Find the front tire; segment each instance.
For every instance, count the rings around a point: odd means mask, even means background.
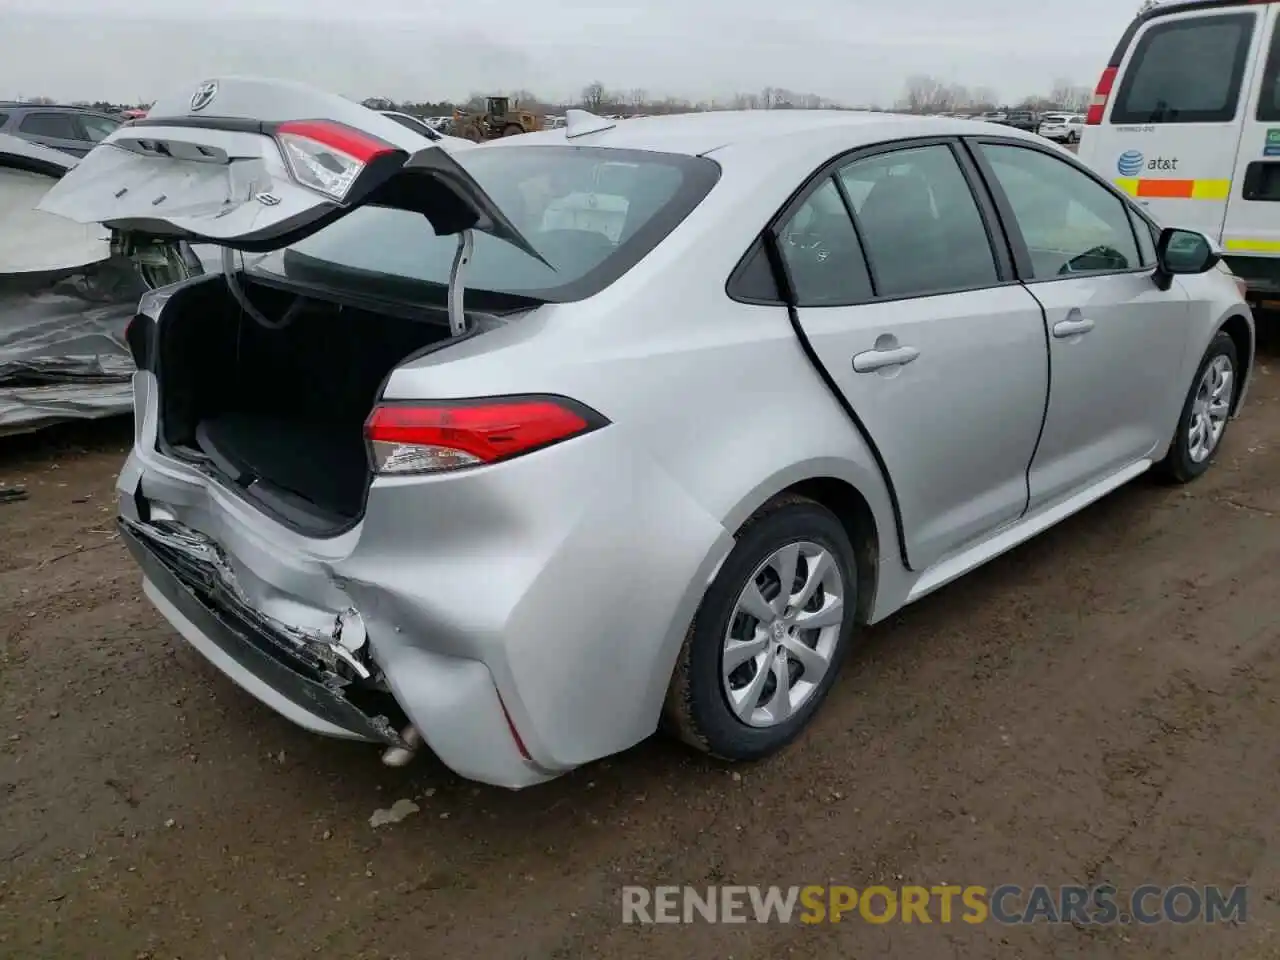
[[[737,543],[707,591],[687,635],[668,693],[664,716],[666,728],[694,747],[726,760],[755,760],[776,752],[798,736],[823,702],[849,649],[855,622],[857,572],[854,550],[840,521],[822,505],[800,497],[784,497],[771,502],[750,518],[739,533]]]
[[[1158,475],[1168,482],[1183,484],[1195,479],[1207,471],[1227,429],[1239,374],[1238,352],[1229,334],[1220,331],[1211,342],[1198,369],[1186,399],[1171,446],[1165,458],[1157,467]]]

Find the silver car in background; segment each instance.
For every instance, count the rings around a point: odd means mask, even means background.
[[[736,761],[764,757],[796,738],[820,706],[860,631],[1152,469],[1179,483],[1204,473],[1242,401],[1254,354],[1253,322],[1236,283],[1202,234],[1159,227],[1111,185],[1035,135],[974,121],[815,111],[698,114],[615,122],[572,111],[565,127],[449,153],[361,106],[293,84],[231,77],[157,103],[145,122],[117,131],[47,196],[45,209],[127,234],[221,245],[228,270],[150,293],[128,333],[136,361],[136,442],[118,481],[120,521],[150,599],[184,637],[244,689],[307,729],[381,744],[395,764],[425,745],[462,776],[514,788],[534,784],[638,743],[662,725],[699,749]]]

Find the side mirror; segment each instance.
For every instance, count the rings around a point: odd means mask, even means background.
[[[1193,230],[1169,227],[1162,230],[1156,245],[1157,270],[1156,275],[1157,285],[1162,289],[1168,289],[1173,276],[1205,273],[1214,268],[1221,259],[1222,253],[1216,243],[1203,233]]]

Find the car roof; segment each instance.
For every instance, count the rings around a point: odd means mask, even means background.
[[[848,150],[896,139],[935,136],[975,135],[984,131],[1003,137],[1023,135],[1010,128],[969,119],[835,110],[760,110],[754,111],[720,111],[640,117],[618,123],[606,129],[570,138],[570,129],[561,128],[495,140],[482,145],[483,149],[500,149],[531,145],[577,145],[646,150],[701,156],[726,147],[750,146],[762,151],[786,151],[796,138],[810,135],[824,139],[835,133]]]

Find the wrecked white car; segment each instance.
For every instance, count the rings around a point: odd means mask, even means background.
[[[0,435],[31,431],[58,421],[127,414],[132,408],[131,376],[134,368],[123,334],[141,295],[149,289],[203,271],[186,244],[138,250],[135,257],[112,247],[110,232],[99,226],[78,224],[36,209],[49,190],[80,161],[71,155],[13,137],[0,135]]]

